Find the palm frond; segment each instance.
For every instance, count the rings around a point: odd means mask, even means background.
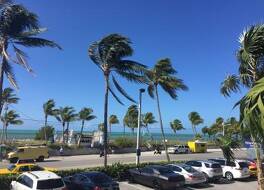
[[[97,46],[99,46],[98,42],[95,42],[91,44],[88,49],[88,54],[92,61],[101,68],[100,66],[103,62],[100,56],[98,48],[100,48]]]
[[[240,84],[239,78],[235,75],[228,75],[225,80],[221,83],[221,87],[220,92],[225,96],[230,96],[230,93],[233,92],[239,92],[240,90],[239,84]]]
[[[14,43],[28,47],[46,47],[46,46],[60,49],[60,50],[62,49],[59,45],[52,41],[41,38],[33,37],[20,37],[22,38],[18,38],[16,42],[15,40]]]
[[[26,53],[19,49],[14,45],[13,44],[14,51],[16,55],[17,59],[16,63],[17,63],[26,69],[28,72],[33,73],[33,71],[29,64],[28,64],[26,59],[27,57]]]
[[[109,88],[108,88],[113,97],[117,100],[116,101],[122,105],[124,105],[122,102],[114,92],[111,88],[110,86]]]
[[[154,98],[154,85],[153,84],[149,84],[147,88],[148,93],[151,98]]]
[[[18,86],[16,81],[15,76],[13,72],[13,70],[11,66],[8,61],[4,61],[2,64],[4,65],[2,66],[5,74],[7,77],[9,81],[14,88],[18,89]]]

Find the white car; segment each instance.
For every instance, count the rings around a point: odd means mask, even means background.
[[[250,177],[250,172],[248,168],[248,164],[247,161],[243,160],[237,160],[237,159],[233,161],[227,162],[227,160],[223,158],[218,158],[214,159],[209,159],[216,162],[220,164],[223,170],[223,177],[227,178],[228,180],[239,179],[246,178]]]
[[[202,173],[196,170],[191,166],[184,164],[168,164],[167,167],[175,173],[179,174],[184,176],[185,180],[185,184],[190,185],[201,184],[206,182],[207,181],[205,175]]]
[[[173,146],[168,148],[168,153],[172,154],[183,153],[190,153],[190,149],[188,145],[175,145]]]
[[[223,172],[220,164],[217,163],[212,161],[205,161],[193,160],[195,161],[190,161],[186,162],[186,164],[191,166],[196,170],[203,173],[208,181],[210,180],[217,181],[221,179],[223,175]]]
[[[67,189],[64,182],[61,177],[57,175],[54,173],[47,171],[34,171],[32,172],[26,172],[22,174],[19,176],[18,177],[16,181],[12,181],[10,187],[11,190],[45,190],[49,189],[56,190],[67,190]]]

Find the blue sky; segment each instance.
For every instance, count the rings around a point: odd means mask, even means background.
[[[177,101],[172,100],[166,93],[160,92],[161,108],[165,126],[169,132],[169,122],[176,118],[181,119],[186,129],[183,133],[190,133],[190,124],[187,117],[189,112],[198,111],[205,120],[205,125],[210,125],[219,116],[226,117],[238,116],[238,111],[232,109],[234,104],[244,93],[237,94],[228,99],[223,97],[219,92],[220,83],[228,73],[236,73],[238,65],[235,56],[235,52],[239,48],[238,37],[245,27],[262,22],[264,2],[260,0],[235,0],[229,1],[213,0],[187,0],[183,1],[161,0],[144,1],[140,0],[117,0],[113,1],[93,0],[88,1],[82,0],[71,1],[59,0],[54,1],[40,0],[17,0],[29,9],[38,14],[43,27],[47,27],[48,31],[42,36],[55,41],[63,47],[63,51],[47,48],[25,49],[29,56],[29,60],[36,74],[35,78],[19,67],[15,65],[15,71],[20,88],[17,93],[21,100],[19,104],[15,106],[23,118],[43,120],[42,105],[48,98],[53,98],[59,106],[72,106],[78,111],[84,106],[93,108],[98,118],[86,125],[94,126],[103,120],[103,97],[104,83],[102,74],[89,58],[87,52],[88,46],[93,42],[110,33],[119,33],[129,37],[133,43],[132,45],[135,51],[134,55],[130,58],[151,67],[160,59],[166,57],[170,58],[180,77],[189,88],[189,92],[179,92],[179,97]],[[110,97],[109,113],[123,117],[126,110],[130,103],[123,98],[126,106],[121,106]],[[157,111],[155,102],[146,93],[143,97],[143,112],[152,111],[157,117]],[[125,86],[130,95],[137,99],[138,88],[143,87],[120,80],[121,85]],[[24,126],[18,129],[35,129],[40,126],[40,122],[26,121]],[[159,132],[158,125],[153,125],[152,130]],[[79,123],[74,123],[73,128],[78,129]],[[120,130],[117,125],[113,130]],[[54,127],[60,127],[56,122]]]

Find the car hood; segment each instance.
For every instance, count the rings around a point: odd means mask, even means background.
[[[0,169],[0,175],[4,174],[8,174],[13,173],[8,170],[9,169],[3,168],[5,169]]]
[[[46,171],[50,171],[54,172],[59,171],[57,169],[48,167],[44,167],[44,168]]]

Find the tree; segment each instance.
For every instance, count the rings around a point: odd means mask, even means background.
[[[188,89],[186,85],[184,84],[182,80],[176,77],[177,72],[176,71],[172,66],[170,59],[166,58],[158,61],[154,66],[154,68],[150,69],[146,74],[148,81],[148,92],[150,96],[150,97],[154,98],[155,96],[156,100],[158,113],[159,117],[159,121],[162,135],[164,148],[166,153],[167,160],[170,161],[169,155],[167,150],[167,146],[164,132],[162,119],[160,107],[158,88],[160,86],[165,92],[169,94],[172,99],[177,99],[177,92],[180,90],[186,90]]]
[[[85,121],[89,121],[94,119],[97,117],[93,115],[92,116],[93,110],[90,108],[84,108],[79,112],[78,117],[80,121],[81,119],[81,126],[80,137],[78,141],[78,146],[80,146],[80,142],[83,132]]]
[[[206,126],[202,128],[202,132],[204,136],[207,134],[209,135],[208,130],[209,132],[209,128]]]
[[[2,107],[4,107],[5,113],[7,113],[9,105],[11,104],[15,104],[18,103],[19,98],[18,98],[14,92],[15,91],[11,88],[6,88],[3,90],[2,97]],[[1,141],[2,143],[4,139],[4,138],[7,134],[6,133],[6,129],[3,124],[2,128]]]
[[[151,138],[152,141],[153,139],[153,137],[149,130],[148,126],[151,124],[157,123],[157,121],[156,121],[154,116],[153,113],[149,112],[145,113],[147,114],[143,114],[142,118],[142,122],[144,126],[147,130],[147,131]]]
[[[33,73],[32,69],[29,65],[27,61],[27,56],[25,52],[21,50],[19,46],[30,47],[44,47],[46,46],[51,47],[55,47],[61,49],[57,44],[52,41],[37,37],[40,33],[41,34],[47,30],[40,27],[37,15],[31,12],[21,5],[14,4],[10,3],[2,3],[0,8],[0,18],[1,22],[0,27],[0,40],[1,48],[0,53],[2,60],[0,66],[0,102],[2,102],[2,95],[4,78],[4,74],[5,74],[10,83],[16,88],[18,87],[12,68],[11,62],[18,64],[25,68],[28,72]],[[0,104],[0,114],[2,111],[2,104]],[[14,52],[15,57],[11,57],[11,54]]]
[[[54,137],[54,129],[55,131],[54,127],[50,126],[46,125],[48,126],[44,126],[39,129],[35,136],[35,140],[43,140],[47,141],[46,140]]]
[[[110,86],[109,83],[109,77],[113,76],[112,77],[113,83],[119,92],[128,99],[133,102],[135,102],[125,91],[118,83],[113,74],[116,74],[132,82],[144,82],[144,78],[145,66],[134,61],[122,59],[133,54],[133,50],[130,45],[131,43],[129,39],[125,37],[118,34],[111,34],[98,41],[93,43],[89,48],[88,52],[91,59],[99,68],[102,72],[104,76],[105,84],[104,110],[104,164],[105,168],[107,165],[108,133],[107,135],[108,130],[107,126],[108,122],[107,123],[108,117],[108,92],[110,92],[117,101],[121,104],[123,104]]]
[[[255,146],[255,150],[256,154],[258,170],[258,182],[260,190],[264,190],[263,170],[261,164],[261,160],[257,144],[259,143],[261,138],[263,138],[262,127],[261,112],[258,112],[258,108],[254,108],[253,103],[255,103],[259,100],[255,98],[260,96],[259,102],[263,100],[263,97],[260,97],[261,92],[257,91],[255,87],[257,81],[264,77],[264,61],[263,57],[264,55],[264,25],[262,24],[260,25],[254,25],[244,31],[241,35],[239,39],[240,47],[237,52],[237,59],[239,63],[238,75],[233,74],[226,77],[226,78],[221,84],[220,92],[225,96],[230,96],[231,92],[236,92],[240,91],[241,86],[251,89],[248,93],[240,102],[240,122],[244,128],[249,129],[252,141]]]
[[[65,135],[66,131],[68,134],[68,131],[66,130],[65,132],[65,125],[70,122],[75,111],[73,108],[74,107],[65,106],[67,107],[62,107],[58,109],[55,110],[55,118],[60,122],[61,122],[63,130],[62,128],[62,142],[65,143]],[[68,129],[69,126],[67,126],[67,129]]]
[[[138,110],[136,105],[130,105],[128,109],[124,118],[123,121],[124,126],[126,126],[131,129],[133,134],[134,134],[134,129],[138,127]]]
[[[109,118],[109,133],[111,136],[111,126],[114,124],[119,124],[119,121],[116,115],[110,115]]]
[[[45,130],[49,128],[47,128],[45,127],[49,125],[47,125],[48,116],[54,116],[55,114],[54,107],[55,109],[55,101],[53,99],[49,99],[48,101],[43,104],[44,120],[44,127],[43,129],[45,139],[44,137],[44,139],[46,142],[48,138]]]
[[[196,126],[197,126],[203,123],[204,122],[202,118],[201,117],[198,112],[190,112],[188,116],[189,119],[192,125],[192,127],[194,135],[198,134],[197,133]]]
[[[19,119],[20,116],[13,110],[11,110],[6,112],[2,115],[4,116],[1,116],[1,121],[3,122],[4,130],[7,131],[7,129],[9,125],[22,125],[23,123],[23,121]],[[6,132],[5,131],[5,137],[4,140],[5,142],[7,139],[7,132]]]
[[[222,117],[218,117],[215,122],[219,127],[221,131],[222,129],[222,134],[224,137],[225,133],[225,129],[224,120]]]
[[[171,123],[170,121],[170,125],[171,129],[174,131],[175,135],[177,131],[185,129],[182,124],[182,122],[178,119],[173,120]]]

